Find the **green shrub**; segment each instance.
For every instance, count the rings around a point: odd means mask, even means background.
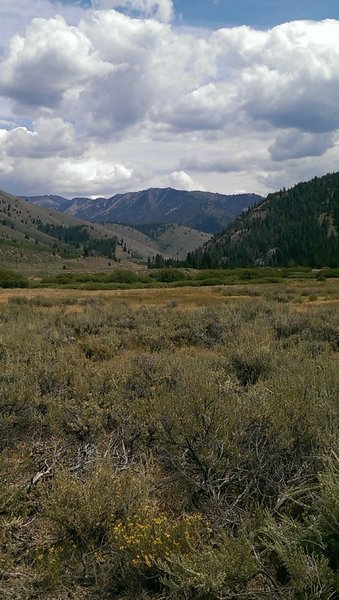
[[[173,553],[166,563],[162,562],[161,565],[165,573],[163,580],[170,597],[181,598],[189,600],[207,598],[214,600],[221,598],[227,598],[236,597],[241,589],[243,594],[249,583],[255,575],[258,569],[253,558],[250,545],[245,538],[234,538],[224,535],[218,543],[212,546],[207,545],[187,554]]]
[[[241,350],[231,355],[230,362],[231,368],[237,377],[240,383],[244,386],[252,385],[256,384],[259,379],[266,378],[271,369],[271,357],[268,350],[264,349],[265,350],[255,349],[252,348],[247,350]]]
[[[28,283],[26,279],[20,274],[5,268],[0,267],[0,288],[23,288],[28,287]]]
[[[163,269],[152,273],[152,278],[160,282],[166,283],[170,283],[189,279],[188,275],[177,269],[171,268]]]

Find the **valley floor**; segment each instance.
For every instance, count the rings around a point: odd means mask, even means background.
[[[307,280],[242,285],[118,290],[22,289],[0,291],[0,598],[11,600],[214,600],[226,599],[267,600],[335,600],[338,582],[339,465],[338,442],[339,356],[339,279],[323,281]]]
[[[296,307],[301,305],[305,309],[322,304],[339,305],[339,279],[332,279],[324,282],[299,280],[278,283],[280,285],[263,283],[259,284],[209,286],[201,287],[192,287],[143,289],[83,290],[76,289],[48,288],[0,289],[0,304],[25,300],[43,304],[52,305],[63,302],[70,305],[68,311],[73,306],[80,302],[80,304],[87,300],[109,302],[119,299],[129,303],[133,306],[159,306],[174,302],[178,307],[215,305],[232,301],[244,301],[255,298],[263,298],[281,303],[293,303]]]

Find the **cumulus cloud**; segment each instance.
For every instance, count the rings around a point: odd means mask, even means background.
[[[77,24],[84,12],[84,8],[78,3],[69,3],[65,4],[60,0],[13,0],[9,1],[0,2],[0,21],[1,25],[0,48],[0,55],[7,46],[10,39],[15,35],[23,35],[27,26],[33,18],[39,17],[42,18],[51,18],[58,14],[64,16],[69,24]]]
[[[184,171],[174,171],[169,175],[167,179],[170,186],[174,188],[189,191],[193,191],[199,189],[203,189],[201,185],[194,181],[190,175]]]
[[[50,160],[53,166],[48,172],[57,187],[64,177],[68,189],[78,193],[78,186],[87,194],[103,193],[111,185],[111,193],[125,186],[127,190],[138,183],[143,172],[145,186],[153,180],[185,189],[205,188],[229,192],[231,186],[261,192],[284,174],[292,160],[294,176],[306,172],[312,157],[324,157],[324,163],[338,153],[336,132],[339,128],[339,45],[339,21],[329,20],[318,22],[298,21],[284,24],[266,31],[257,31],[247,27],[224,28],[214,32],[176,29],[170,22],[174,3],[169,0],[97,0],[93,11],[72,7],[77,12],[56,16],[51,9],[62,12],[66,8],[45,0],[44,17],[31,20],[26,30],[14,36],[0,62],[1,123],[7,131],[0,136],[0,157],[2,171],[12,184],[34,175],[36,185],[43,186],[45,180],[38,173],[39,161]],[[34,5],[40,11],[44,0],[27,0],[28,14],[35,16]],[[16,0],[24,10],[24,0]],[[142,13],[145,19],[132,18]]]
[[[89,85],[81,96],[82,112],[86,115],[92,134],[95,129],[102,135],[104,131],[113,133],[148,118],[155,125],[164,122],[172,122],[173,108],[178,99],[196,88],[197,83],[216,72],[213,56],[209,54],[205,39],[199,40],[188,34],[180,35],[167,25],[151,20],[142,20],[132,19],[115,11],[93,13],[80,24],[81,30],[91,41],[103,60],[115,66],[114,72],[99,83],[99,87],[95,81]]]
[[[7,155],[4,143],[6,139],[7,135],[7,131],[4,129],[0,129],[0,177],[10,176],[13,170],[12,161]]]
[[[33,130],[30,130],[26,127],[17,127],[6,133],[3,143],[9,156],[13,157],[42,158],[50,156],[74,156],[82,153],[84,146],[76,137],[73,126],[69,123],[64,122],[61,118],[39,118],[33,125]]]
[[[207,42],[208,52],[214,59],[218,69],[214,81],[198,83],[194,89],[177,98],[176,102],[164,108],[164,118],[179,128],[203,129],[208,128],[219,129],[234,120],[238,122],[251,121],[251,126],[262,127],[262,121],[278,128],[297,128],[304,131],[317,132],[327,132],[339,127],[339,109],[336,97],[339,87],[339,73],[337,67],[339,59],[339,47],[336,41],[339,34],[339,21],[328,20],[317,23],[302,21],[283,24],[268,31],[256,31],[246,26],[220,30],[211,35]]]
[[[167,23],[172,19],[174,11],[172,0],[93,0],[92,3],[93,7],[97,9],[101,9],[124,8],[131,11],[136,11],[147,17],[153,17]]]
[[[330,148],[334,146],[334,138],[333,133],[321,133],[317,134],[309,133],[305,133],[298,131],[286,131],[278,136],[273,145],[269,147],[271,158],[275,161],[283,161],[287,159],[295,159],[310,156],[321,156]]]
[[[64,189],[73,190],[80,180],[85,188],[93,190],[106,188],[109,186],[114,189],[118,185],[124,184],[131,179],[133,170],[128,168],[121,164],[114,164],[93,158],[90,158],[77,161],[64,162],[59,165],[57,169],[57,177],[63,181]]]
[[[90,81],[81,95],[77,104],[77,111],[80,111],[91,134],[105,137],[114,135],[122,130],[142,121],[154,101],[156,95],[155,91],[159,84],[154,76],[153,64],[154,56],[157,56],[162,33],[166,35],[168,30],[160,24],[153,21],[145,21],[133,20],[115,11],[94,13],[81,23],[81,30],[95,48],[104,63],[112,66],[111,72],[99,81],[95,79]]]
[[[169,123],[179,130],[215,130],[222,129],[227,123],[229,119],[236,115],[236,108],[232,96],[226,86],[223,90],[213,82],[198,88],[187,94],[182,98],[178,98],[174,105],[167,105],[166,110],[162,112],[162,117]]]
[[[220,56],[225,59],[232,56],[237,64],[241,67],[237,84],[237,94],[241,107],[254,119],[262,119],[277,127],[292,127],[314,132],[329,131],[339,126],[339,111],[335,96],[339,86],[339,75],[337,67],[339,56],[339,47],[335,40],[338,39],[339,27],[338,21],[329,20],[320,22],[311,22],[301,21],[283,24],[267,32],[257,32],[245,27],[218,32],[215,36],[223,48]]]
[[[6,154],[6,162],[1,160],[1,149],[0,153],[0,175],[2,183],[0,187],[10,191],[12,187],[11,180],[15,179],[14,193],[21,195],[31,195],[46,192],[69,196],[80,195],[110,195],[115,191],[120,191],[135,185],[137,179],[134,175],[133,169],[119,162],[114,162],[96,155],[95,148],[93,155],[87,154],[78,158],[74,157],[70,158],[55,156],[41,158],[23,157],[19,160]],[[0,143],[2,137],[0,133]]]
[[[76,92],[73,97],[81,93],[82,87],[88,78],[97,78],[104,77],[114,69],[113,65],[102,61],[88,39],[78,28],[67,25],[64,19],[60,16],[52,19],[34,19],[27,29],[25,37],[15,35],[10,44],[8,54],[1,64],[0,81],[0,94],[10,97],[21,105],[51,108],[57,107],[70,87]]]

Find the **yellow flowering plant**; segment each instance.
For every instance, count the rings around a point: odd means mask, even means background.
[[[173,553],[187,553],[198,544],[201,539],[209,535],[210,529],[207,522],[203,520],[202,516],[198,513],[185,514],[178,518],[172,518],[164,513],[153,514],[151,510],[134,517],[130,517],[125,521],[117,521],[112,530],[112,539],[118,551],[125,554],[128,558],[131,565],[142,570],[150,570],[156,568],[158,560],[168,560]]]

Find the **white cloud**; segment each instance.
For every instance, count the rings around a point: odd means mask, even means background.
[[[339,111],[335,96],[339,88],[339,75],[337,67],[339,56],[339,48],[337,42],[339,31],[339,22],[329,20],[318,23],[302,21],[283,24],[267,32],[257,32],[241,27],[237,34],[237,30],[229,30],[220,34],[228,43],[225,58],[233,51],[242,67],[237,87],[237,95],[243,109],[253,118],[267,120],[271,125],[279,127],[292,127],[307,131],[329,131],[339,126]]]
[[[198,88],[187,94],[182,98],[177,98],[175,105],[167,105],[166,110],[162,113],[162,117],[164,118],[174,127],[180,130],[215,130],[222,129],[227,123],[229,119],[236,115],[236,107],[233,99],[226,86],[222,90],[220,84],[219,86],[214,83],[209,83]]]
[[[167,35],[167,28],[154,21],[145,21],[133,20],[115,11],[94,13],[81,23],[82,32],[97,50],[103,62],[112,66],[111,73],[100,80],[92,79],[82,93],[76,107],[76,111],[80,111],[91,134],[105,137],[113,136],[123,129],[143,120],[147,112],[154,101],[157,83],[153,76],[152,62],[158,51],[158,47],[162,34]]]
[[[33,125],[33,130],[30,130],[26,127],[17,127],[6,133],[6,139],[4,143],[8,156],[19,158],[44,158],[50,156],[74,156],[82,152],[84,148],[83,143],[76,139],[75,131],[71,124],[65,122],[60,118],[39,118]]]
[[[42,18],[49,18],[53,17],[57,14],[64,16],[69,24],[77,24],[85,10],[78,4],[64,4],[60,1],[48,0],[7,0],[0,3],[0,21],[1,25],[0,48],[0,56],[1,54],[1,48],[6,48],[9,41],[15,34],[23,34],[27,26],[33,18],[39,17]]]
[[[126,8],[127,10],[136,11],[147,17],[153,17],[164,22],[169,22],[173,17],[174,9],[172,0],[93,0],[92,4],[95,9],[103,9]]]
[[[189,191],[193,191],[198,189],[203,190],[202,185],[194,181],[190,175],[184,171],[174,171],[168,176],[167,180],[170,186],[174,188]]]
[[[49,179],[55,192],[98,194],[157,184],[193,189],[199,187],[230,192],[235,189],[264,192],[285,176],[293,163],[290,178],[332,167],[338,154],[337,135],[339,128],[339,45],[339,21],[306,22],[302,21],[286,23],[267,31],[256,31],[248,27],[226,28],[214,32],[176,29],[170,22],[174,3],[168,0],[97,0],[97,10],[69,9],[45,0],[27,0],[26,18],[40,14],[46,18],[31,19],[25,33],[20,19],[19,34],[13,37],[0,64],[0,121],[5,132],[0,137],[1,176],[0,187],[38,186],[40,192],[49,191]],[[15,4],[25,10],[24,0],[16,0]],[[150,18],[131,18],[136,12]],[[5,15],[5,8],[0,6],[0,18]],[[119,6],[130,14],[118,12]],[[47,168],[46,176],[38,171]]]
[[[283,24],[268,31],[255,31],[248,27],[223,29],[212,34],[207,43],[207,50],[214,59],[219,71],[212,82],[197,83],[195,88],[184,95],[178,96],[175,103],[165,107],[164,117],[175,126],[196,129],[214,128],[218,129],[231,121],[242,122],[247,119],[252,121],[251,126],[262,127],[262,121],[276,128],[296,128],[304,131],[319,132],[330,131],[339,127],[339,107],[337,101],[337,94],[339,90],[339,72],[337,68],[339,57],[339,47],[336,41],[339,34],[339,21],[327,20],[319,23],[302,21]]]
[[[108,162],[100,161],[94,158],[89,158],[76,161],[64,162],[59,165],[57,169],[57,175],[63,183],[64,189],[73,190],[80,180],[83,186],[92,190],[105,188],[106,190],[108,185],[112,188],[125,183],[130,180],[134,170],[128,168],[121,164],[113,164]]]
[[[96,82],[88,85],[81,97],[81,109],[84,114],[91,133],[98,132],[100,136],[109,133],[114,134],[129,126],[147,119],[156,124],[165,120],[171,121],[173,107],[181,96],[195,88],[197,83],[216,72],[213,57],[209,54],[205,40],[196,40],[191,34],[179,35],[167,25],[151,20],[142,20],[132,19],[115,11],[93,13],[80,24],[81,31],[89,38],[103,60],[112,64],[115,68],[111,75],[102,79],[99,87]],[[168,120],[165,112],[168,105]]]
[[[35,107],[56,108],[71,86],[76,92],[75,98],[81,93],[83,86],[88,78],[94,79],[104,77],[113,70],[114,66],[101,60],[88,39],[77,27],[68,26],[63,18],[59,16],[52,19],[34,19],[27,29],[25,37],[16,35],[11,41],[8,54],[2,62],[0,76],[0,93],[11,98],[24,107]]]
[[[0,177],[8,176],[12,173],[13,169],[12,163],[11,159],[7,155],[5,147],[5,143],[7,136],[7,131],[4,129],[0,129]]]
[[[110,195],[115,191],[122,191],[127,187],[135,185],[138,178],[134,174],[133,169],[119,162],[110,161],[96,156],[95,147],[93,152],[89,152],[78,158],[74,157],[51,156],[38,159],[29,156],[17,158],[6,154],[6,162],[2,161],[0,152],[0,174],[2,183],[0,187],[7,190],[11,189],[11,180],[15,180],[15,193],[19,195],[31,195],[48,190],[49,193],[58,193],[65,196],[84,195]],[[0,144],[2,138],[0,133]]]

